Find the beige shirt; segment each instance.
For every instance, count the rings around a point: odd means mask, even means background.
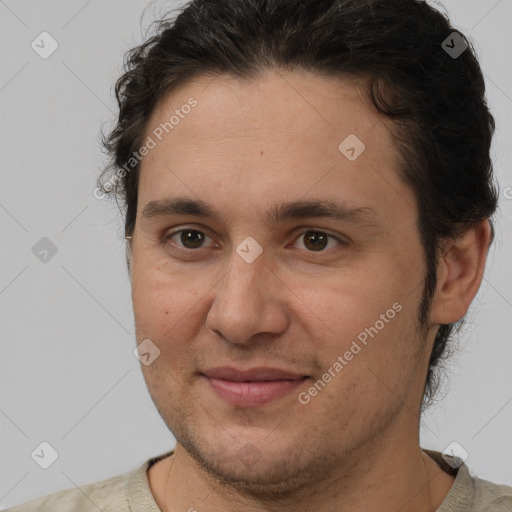
[[[48,495],[10,509],[6,512],[96,512],[100,510],[104,512],[161,512],[152,495],[147,476],[147,471],[153,464],[170,455],[172,451],[149,459],[136,469],[125,474]],[[445,471],[456,476],[453,486],[437,512],[512,512],[512,487],[494,484],[470,475],[467,465],[463,464],[455,471],[442,459],[441,453],[425,450]]]

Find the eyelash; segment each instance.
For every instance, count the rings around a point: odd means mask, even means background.
[[[295,239],[295,241],[299,240],[303,236],[308,233],[322,234],[326,235],[329,239],[333,239],[337,241],[339,246],[347,246],[348,242],[336,236],[321,230],[309,228],[301,232]],[[198,229],[192,228],[183,228],[166,235],[162,239],[162,245],[167,245],[167,242],[173,238],[180,233],[190,231],[197,232],[202,234],[206,237],[211,238],[205,232]],[[196,249],[192,249],[181,246],[176,244],[177,248],[184,251],[189,252],[197,252],[201,251],[202,247]],[[326,253],[330,249],[324,249],[317,251],[305,250],[311,254],[320,253]]]

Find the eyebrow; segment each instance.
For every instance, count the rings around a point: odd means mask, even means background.
[[[374,221],[377,215],[374,209],[369,207],[351,207],[342,202],[314,199],[312,200],[301,200],[282,203],[274,206],[266,212],[266,219],[269,225],[274,225],[284,220],[291,219],[316,218],[326,218],[341,221],[345,221],[357,225],[369,227],[378,227]],[[176,197],[159,200],[154,200],[149,202],[144,206],[141,216],[143,220],[149,220],[158,217],[177,215],[186,215],[223,220],[223,216],[211,205],[201,200],[197,200],[185,197]]]

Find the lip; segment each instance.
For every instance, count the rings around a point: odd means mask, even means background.
[[[261,367],[244,370],[239,370],[229,367],[218,367],[205,371],[202,375],[216,394],[229,404],[241,407],[255,407],[269,403],[291,392],[299,386],[309,377],[289,371],[276,368]]]
[[[249,381],[254,382],[280,380],[292,380],[301,379],[306,376],[294,372],[272,367],[255,367],[250,369],[242,370],[231,367],[216,367],[204,371],[203,373],[208,377],[236,382],[240,382]]]

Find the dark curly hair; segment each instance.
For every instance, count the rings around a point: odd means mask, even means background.
[[[98,179],[99,190],[122,200],[126,236],[131,236],[135,226],[140,164],[126,171],[126,164],[141,147],[148,119],[159,101],[178,86],[200,75],[228,75],[241,79],[251,79],[268,69],[306,70],[322,76],[367,78],[367,96],[379,112],[390,120],[391,131],[400,155],[399,175],[415,191],[419,206],[418,227],[425,255],[426,269],[423,294],[418,316],[419,324],[425,329],[435,288],[440,242],[457,236],[476,223],[489,219],[494,239],[494,227],[491,218],[496,210],[498,197],[494,184],[490,147],[496,124],[486,104],[484,78],[473,47],[461,32],[452,27],[447,16],[421,0],[193,0],[181,8],[177,16],[167,14],[154,24],[155,33],[142,44],[126,53],[124,74],[117,81],[115,90],[119,109],[118,124],[101,140],[111,160]],[[422,409],[431,404],[438,388],[441,365],[448,353],[448,342],[463,324],[464,318],[455,323],[441,326],[437,332],[425,384]],[[455,46],[454,38],[468,47],[458,56],[450,54],[443,45]]]

